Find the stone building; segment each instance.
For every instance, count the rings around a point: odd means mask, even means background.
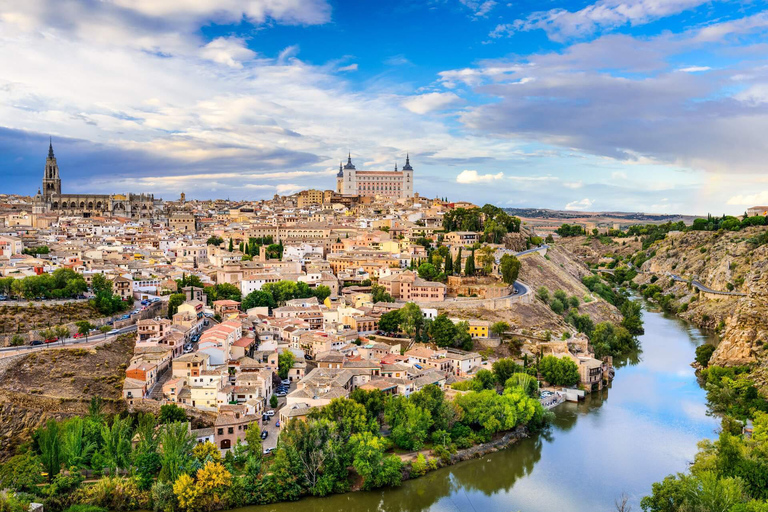
[[[337,193],[345,195],[352,195],[366,197],[382,196],[392,199],[413,198],[413,169],[410,164],[409,156],[406,157],[406,163],[399,172],[396,165],[393,171],[365,171],[357,170],[351,159],[351,153],[345,166],[340,165],[337,177]]]
[[[123,217],[138,219],[142,218],[149,219],[154,218],[155,202],[153,194],[62,194],[62,182],[51,141],[45,166],[41,190],[33,197],[33,213],[40,214],[51,212],[63,216],[89,217],[98,216]]]

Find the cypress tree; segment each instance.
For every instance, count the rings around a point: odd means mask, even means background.
[[[453,271],[453,264],[452,257],[450,252],[450,250],[446,256],[445,263],[445,273],[447,276],[452,275]]]
[[[232,238],[231,237],[229,240],[228,252],[233,252],[233,247],[234,249],[233,242]]]
[[[463,248],[459,247],[457,256],[455,262],[454,266],[456,275],[460,275],[461,273],[462,253],[462,249]]]
[[[475,268],[474,249],[473,249],[471,254],[467,259],[467,261],[465,267],[465,275],[469,276],[473,276],[475,273]]]

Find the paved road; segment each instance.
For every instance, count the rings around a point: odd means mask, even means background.
[[[535,252],[540,252],[540,251],[549,249],[550,246],[545,244],[534,248],[519,252],[514,255],[517,257]]]
[[[7,355],[6,352],[21,352],[38,350],[52,348],[60,348],[66,346],[78,345],[100,341],[115,337],[122,334],[136,331],[137,327],[135,324],[117,330],[112,334],[95,334],[87,338],[67,338],[49,344],[30,346],[32,345],[23,345],[15,347],[6,347],[0,348],[0,355]]]
[[[746,293],[734,292],[720,291],[714,290],[701,283],[701,282],[693,278],[691,281],[692,286],[703,292],[721,295],[734,296],[746,296]],[[688,280],[674,274],[665,273],[675,281],[682,282],[688,282]]]
[[[275,415],[266,423],[262,422],[261,429],[263,431],[267,431],[268,435],[267,439],[262,440],[262,449],[275,449],[280,432],[280,428],[276,425],[279,420],[278,413],[286,404],[286,397],[278,397],[278,406],[274,409]],[[289,388],[289,392],[296,390],[296,384],[294,381]]]

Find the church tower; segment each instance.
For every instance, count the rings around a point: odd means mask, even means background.
[[[43,181],[42,182],[42,192],[44,202],[49,203],[52,195],[61,195],[61,180],[59,174],[59,170],[52,147],[52,140],[49,143],[49,150],[46,162]]]

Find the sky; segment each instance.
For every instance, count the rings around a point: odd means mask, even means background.
[[[0,0],[0,193],[35,194],[42,178],[49,138],[53,141],[65,193],[154,193],[156,197],[219,198],[258,200],[307,188],[334,189],[338,163],[350,153],[358,169],[391,169],[409,154],[419,194],[520,208],[700,214],[740,214],[749,206],[768,204],[768,4],[758,0],[591,0]]]

